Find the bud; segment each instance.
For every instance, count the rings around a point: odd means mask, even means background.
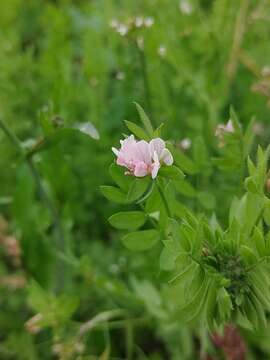
[[[235,131],[233,124],[231,120],[229,120],[226,125],[222,124],[218,124],[218,125],[215,131],[215,135],[219,140],[219,147],[223,147],[225,144],[224,140],[224,136],[225,134],[234,133]]]
[[[40,324],[43,318],[42,314],[39,313],[37,314],[28,320],[25,324],[25,328],[29,333],[34,335],[35,334],[39,333],[41,329],[41,324]]]

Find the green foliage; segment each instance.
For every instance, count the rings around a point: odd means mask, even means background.
[[[238,325],[250,359],[269,358],[269,292],[270,220],[268,143],[269,139],[269,26],[267,1],[224,0],[208,1],[130,1],[12,0],[2,2],[0,14],[0,122],[0,189],[0,359],[61,359],[90,358],[161,359],[186,360],[209,356],[213,358],[227,355],[212,344],[213,331],[219,331],[230,322]],[[125,169],[112,162],[111,145],[116,147],[124,132],[131,132],[139,139],[150,140],[156,137],[167,139],[166,145],[174,156],[174,167],[161,167],[157,180],[124,175]],[[230,118],[236,131],[214,136],[218,125],[225,125]]]

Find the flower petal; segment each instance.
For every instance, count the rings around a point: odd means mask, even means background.
[[[152,139],[149,144],[150,148],[151,155],[154,160],[154,152],[156,152],[159,159],[160,157],[162,152],[165,147],[165,142],[160,138],[154,138],[156,139]]]
[[[143,177],[147,175],[148,173],[148,166],[143,162],[138,162],[135,164],[134,175],[137,177]]]
[[[158,172],[160,168],[160,164],[157,152],[154,152],[153,157],[154,163],[152,164],[152,168],[151,173],[152,179],[155,179],[157,176]]]
[[[173,157],[170,151],[166,148],[162,151],[161,158],[161,159],[164,163],[165,164],[169,166],[173,164]]]
[[[137,160],[141,160],[142,161],[148,165],[152,164],[151,163],[151,157],[149,143],[143,140],[142,140],[138,142],[137,141],[136,148],[136,154]]]

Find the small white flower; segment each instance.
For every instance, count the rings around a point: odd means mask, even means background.
[[[154,21],[153,17],[147,17],[146,19],[145,17],[144,24],[147,28],[151,27],[154,23]]]
[[[122,24],[119,24],[117,28],[117,32],[122,36],[125,36],[128,32],[129,29],[128,28],[125,24],[121,23]]]
[[[117,28],[119,25],[119,23],[117,19],[112,19],[110,22],[110,27],[114,29],[118,29]]]
[[[167,47],[166,49],[165,45],[160,45],[158,49],[158,54],[162,57],[164,57],[165,56],[167,52]]]
[[[193,7],[192,6],[188,0],[181,0],[179,4],[179,8],[182,13],[186,15],[190,15],[193,11]]]
[[[188,150],[191,146],[192,142],[191,143],[191,139],[187,138],[183,138],[185,139],[182,139],[180,143],[180,147],[184,150]]]
[[[122,71],[118,71],[116,74],[116,79],[120,81],[124,80],[125,78],[125,73]]]
[[[144,20],[142,16],[137,16],[134,21],[136,27],[139,28],[143,26]]]

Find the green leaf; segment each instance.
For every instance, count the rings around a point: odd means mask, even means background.
[[[45,107],[41,110],[39,111],[38,115],[38,119],[42,129],[44,136],[48,137],[46,136],[53,134],[56,129],[55,128],[51,119],[53,115],[53,111],[51,103],[50,105]]]
[[[153,247],[159,239],[160,237],[159,231],[152,229],[150,230],[146,230],[129,233],[122,238],[122,241],[125,247],[132,251],[144,251],[149,249]]]
[[[202,206],[206,209],[211,210],[215,208],[216,202],[214,195],[212,193],[204,191],[202,191],[197,193],[197,197]]]
[[[239,133],[242,133],[242,128],[237,115],[232,105],[230,107],[230,118],[233,124],[235,131]]]
[[[191,241],[192,243],[194,233],[192,228],[189,225],[185,224],[181,224],[181,225],[174,219],[170,219],[169,222],[169,226],[168,230],[171,234],[173,239],[174,239],[175,247],[178,248],[182,249],[183,251],[187,251],[187,252],[191,250]]]
[[[253,242],[259,255],[263,257],[264,256],[266,256],[266,250],[264,237],[260,229],[256,226],[254,229],[252,238],[252,242]]]
[[[255,119],[252,119],[249,124],[243,138],[243,145],[244,157],[246,158],[250,152],[252,147],[253,143],[255,137],[254,126]]]
[[[138,103],[134,102],[138,112],[143,125],[144,125],[145,129],[149,135],[151,138],[153,134],[153,128],[150,120],[143,109]]]
[[[100,189],[103,195],[109,200],[113,202],[121,204],[125,204],[127,203],[127,199],[126,194],[122,192],[119,188],[112,186],[100,186]]]
[[[125,123],[127,127],[137,138],[142,139],[148,141],[150,140],[150,138],[147,133],[146,133],[144,129],[141,128],[141,127],[134,123],[130,121],[125,120]]]
[[[30,305],[37,313],[41,313],[43,314],[49,312],[50,308],[50,301],[52,300],[52,296],[45,291],[36,281],[32,280],[28,289],[29,293],[29,297],[28,300]]]
[[[55,299],[55,315],[60,324],[70,319],[71,317],[78,307],[79,303],[79,299],[77,297],[64,294]]]
[[[122,167],[114,163],[113,163],[110,165],[109,172],[112,178],[115,182],[123,191],[127,192],[130,186],[134,179],[134,177],[126,175],[125,176],[125,172],[126,170]]]
[[[254,265],[258,260],[256,255],[254,251],[249,247],[245,245],[241,245],[240,249],[240,253],[243,258],[244,262],[248,265]]]
[[[175,266],[175,260],[177,259],[178,255],[177,249],[175,248],[174,241],[172,240],[165,240],[164,242],[163,240],[164,246],[164,247],[161,253],[160,258],[160,268],[163,270],[168,271],[173,270],[173,269]]]
[[[175,187],[177,191],[178,192],[183,195],[189,197],[194,198],[196,195],[196,190],[190,183],[183,179],[184,180],[178,180],[173,182]]]
[[[200,136],[199,136],[194,140],[193,147],[193,157],[196,164],[199,169],[204,170],[209,169],[210,167],[210,160],[208,150],[205,144],[204,139]]]
[[[144,195],[144,194],[147,190],[149,185],[151,185],[150,182],[151,181],[149,177],[145,177],[141,178],[138,178],[134,179],[132,183],[130,185],[127,196],[127,201],[129,202],[133,202],[137,200]]]
[[[153,137],[154,138],[161,137],[161,131],[164,125],[164,123],[162,123],[154,130]]]
[[[174,180],[182,180],[185,176],[183,172],[177,167],[173,165],[169,166],[165,166],[165,165],[160,168],[159,173],[160,176],[168,178]]]
[[[145,214],[143,212],[139,211],[131,211],[129,212],[120,212],[113,215],[109,218],[109,221],[112,226],[118,229],[123,229],[121,230],[128,229],[135,230],[142,226],[145,222],[147,218]]]
[[[270,199],[266,198],[265,199],[265,204],[263,216],[265,222],[269,227],[270,225]]]
[[[254,176],[256,173],[256,168],[254,164],[250,158],[249,156],[247,161],[249,174],[250,176]]]
[[[245,186],[248,191],[254,194],[258,194],[259,192],[259,190],[256,183],[253,178],[254,177],[249,177],[245,179]]]
[[[193,160],[181,151],[177,149],[173,146],[171,144],[167,144],[167,147],[171,152],[173,156],[175,164],[185,173],[192,175],[196,174],[198,172],[198,168]]]
[[[221,319],[224,321],[226,321],[230,319],[231,313],[233,309],[232,301],[231,300],[230,296],[227,291],[223,286],[222,288],[218,290],[216,302],[217,302],[219,314]]]

